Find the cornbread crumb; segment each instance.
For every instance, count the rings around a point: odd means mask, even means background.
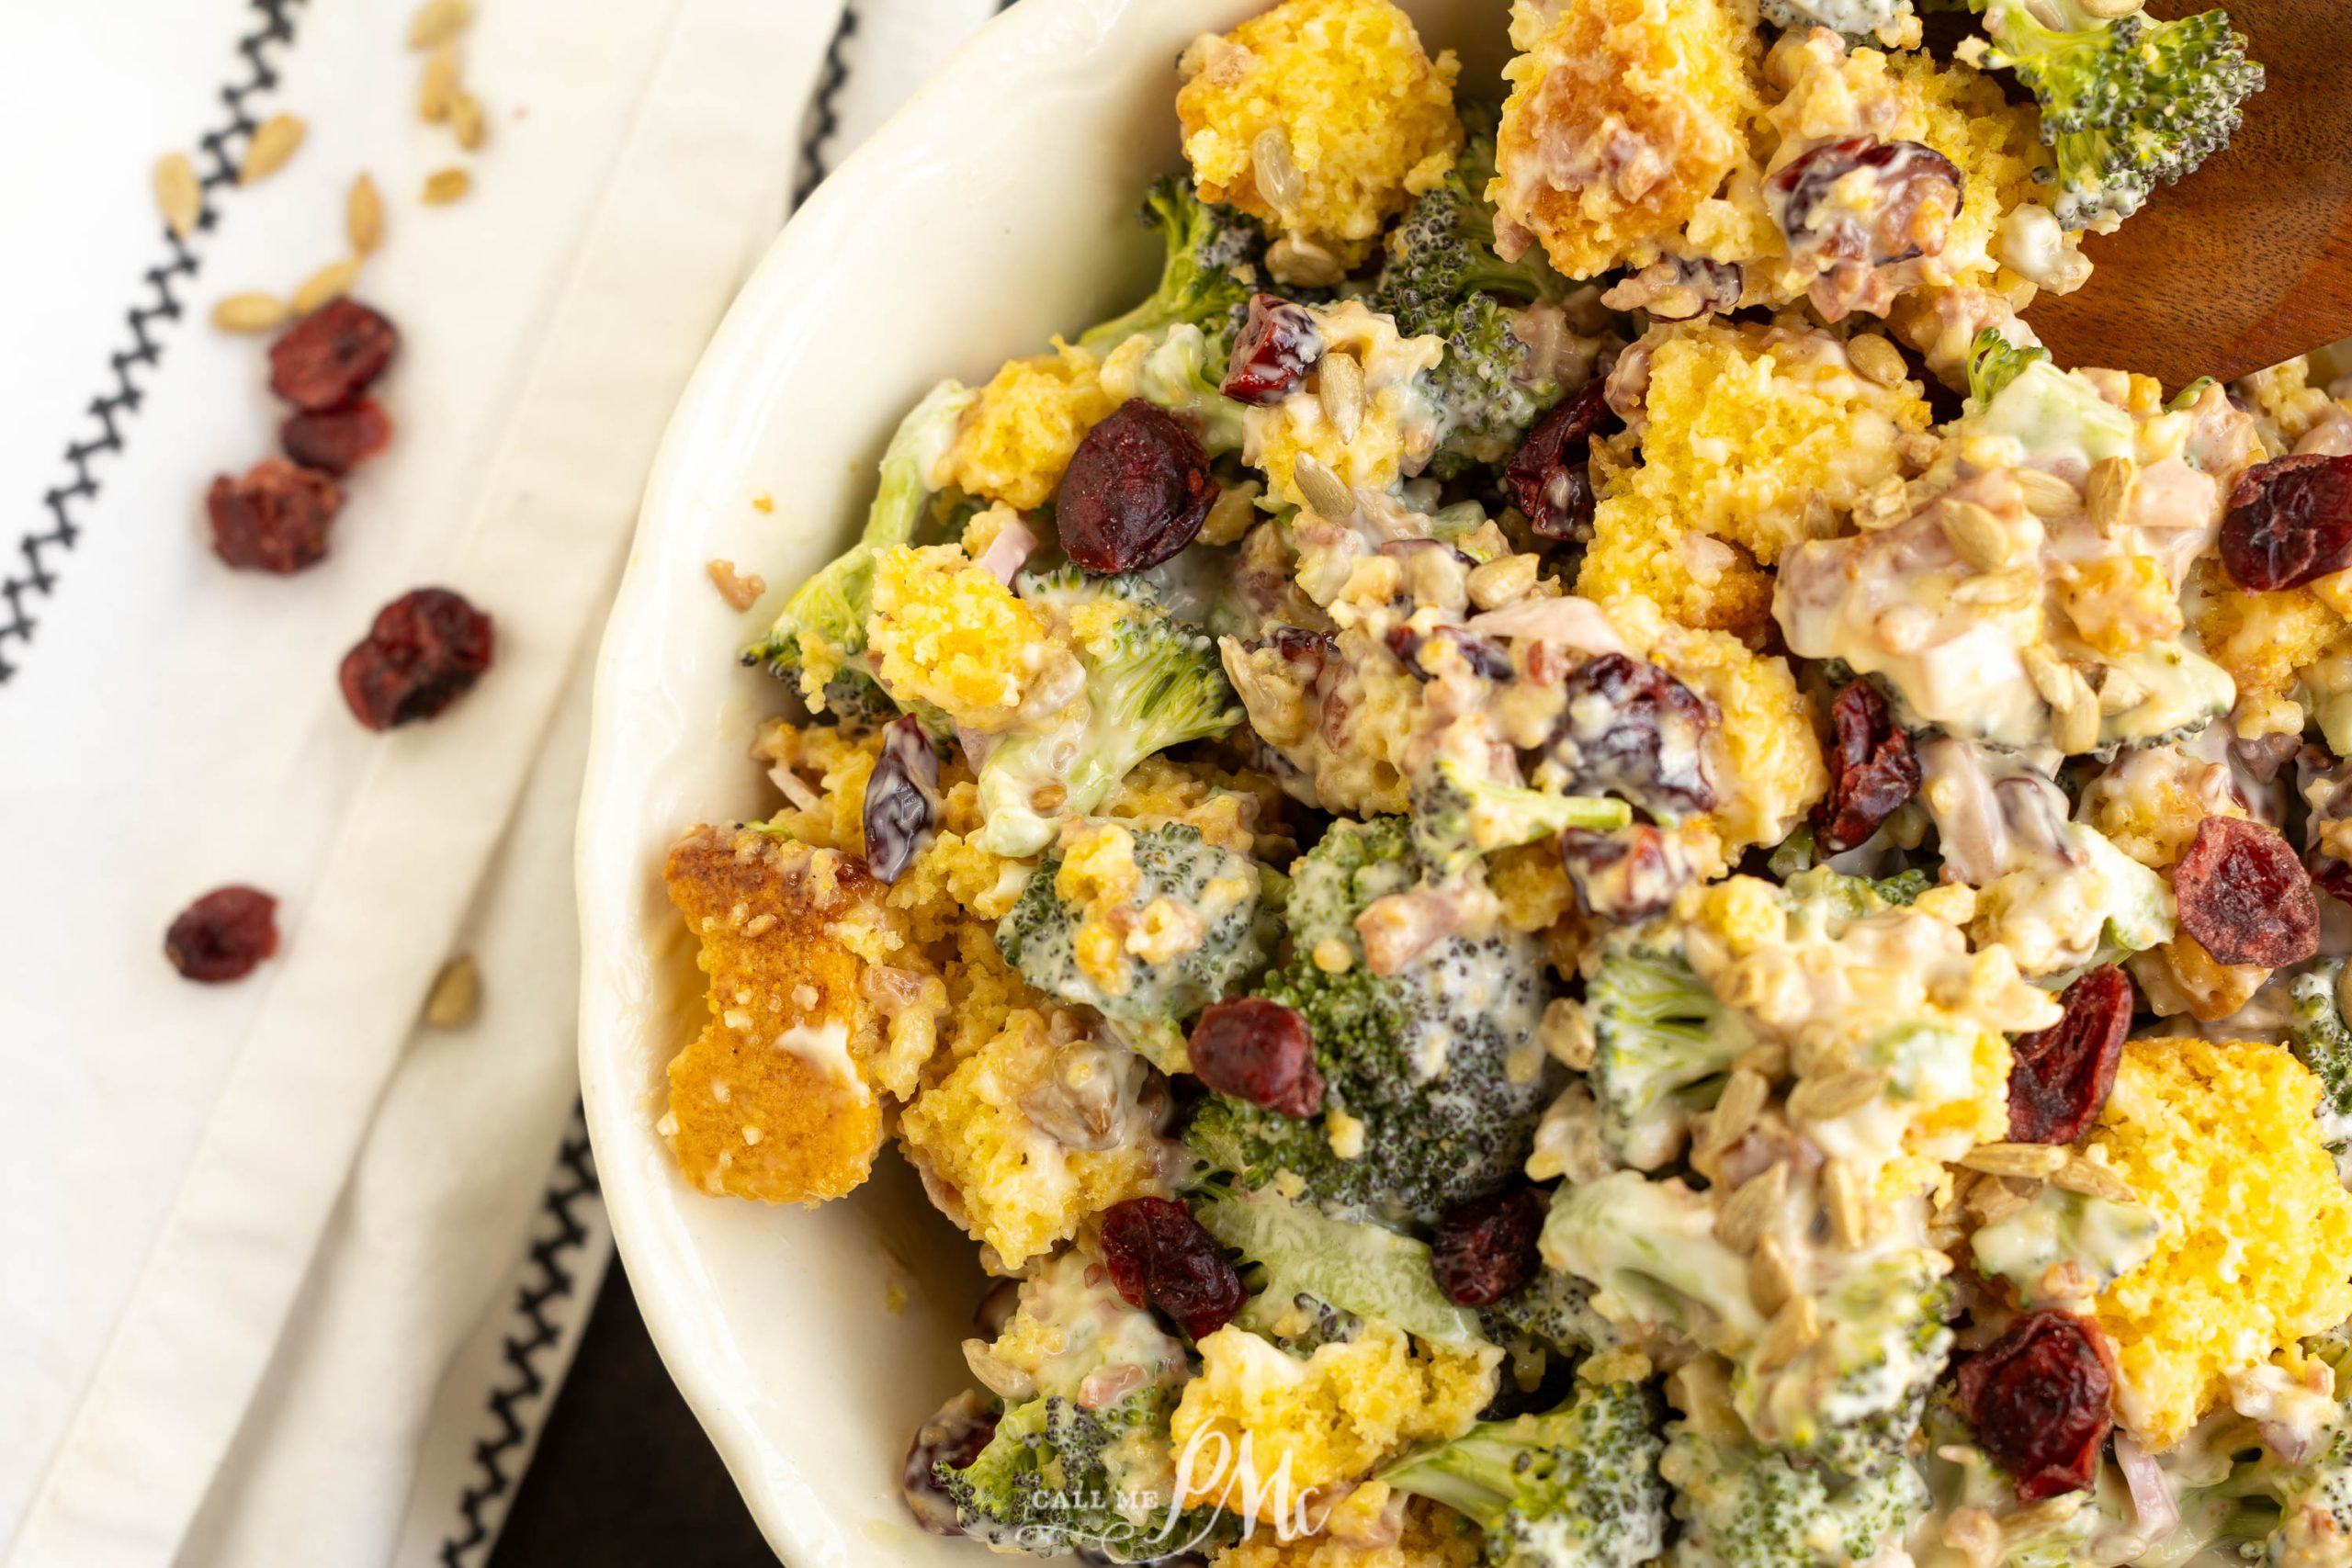
[[[1117,402],[1101,384],[1099,362],[1093,353],[1056,340],[1054,353],[1009,360],[980,389],[945,460],[946,480],[973,495],[1005,502],[1024,512],[1039,507],[1055,495],[1063,472],[1086,432],[1113,411]]]

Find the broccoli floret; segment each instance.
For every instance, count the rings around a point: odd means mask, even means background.
[[[1684,1568],[1860,1568],[1898,1542],[1911,1520],[1932,1506],[1928,1487],[1912,1464],[1899,1452],[1883,1456],[1874,1469],[1847,1479],[1821,1466],[1795,1466],[1785,1457],[1746,1441],[1706,1434],[1693,1421],[1673,1426],[1660,1470],[1676,1489],[1675,1512],[1684,1527],[1675,1561]]]
[[[1968,378],[1973,407],[1982,412],[2030,365],[2052,361],[2049,352],[2039,345],[2016,345],[1996,326],[1983,329],[1973,341],[1969,354]]]
[[[1084,1549],[1114,1562],[1149,1562],[1213,1536],[1218,1525],[1215,1509],[1170,1515],[1168,1482],[1173,1392],[1163,1383],[1151,1383],[1102,1408],[1090,1410],[1059,1394],[1018,1404],[1003,1415],[990,1441],[967,1468],[939,1465],[936,1474],[955,1506],[962,1531],[996,1550],[1054,1556]]]
[[[2322,1138],[2335,1155],[2339,1170],[2352,1185],[2352,1028],[2347,1028],[2337,1001],[2344,960],[2331,958],[2297,976],[2289,986],[2293,1013],[2289,1028],[2289,1043],[2295,1055],[2320,1080],[2322,1090],[2317,1114]]]
[[[1084,672],[1082,699],[1056,722],[1010,733],[991,749],[978,772],[978,795],[986,822],[978,842],[993,853],[1017,858],[1036,854],[1051,841],[1058,819],[1091,813],[1143,758],[1182,742],[1224,734],[1243,717],[1212,638],[1180,623],[1133,577],[1088,578],[1068,571],[1023,582],[1023,597],[1059,597],[1078,609],[1077,652]],[[1061,794],[1051,807],[1038,805],[1039,791],[1057,784]]]
[[[1213,456],[1241,450],[1245,438],[1245,405],[1223,394],[1221,385],[1230,347],[1221,348],[1195,326],[1182,321],[1170,327],[1136,366],[1135,394],[1172,412],[1189,417],[1206,451]]]
[[[1541,247],[1532,247],[1516,262],[1502,261],[1495,249],[1494,211],[1484,194],[1495,172],[1495,140],[1491,118],[1472,111],[1464,147],[1453,171],[1438,185],[1418,196],[1386,242],[1386,256],[1367,302],[1392,316],[1404,336],[1435,334],[1445,340],[1444,356],[1424,380],[1441,417],[1440,443],[1429,471],[1443,479],[1472,465],[1497,462],[1515,449],[1521,436],[1566,389],[1555,378],[1529,374],[1529,344],[1514,330],[1523,313],[1516,305],[1558,299],[1570,287],[1545,263]]]
[[[1748,1287],[1748,1261],[1714,1236],[1715,1213],[1706,1198],[1679,1180],[1652,1181],[1629,1169],[1564,1190],[1555,1199],[1541,1236],[1541,1256],[1548,1266],[1573,1273],[1595,1286],[1594,1306],[1612,1323],[1637,1336],[1664,1327],[1702,1342],[1752,1343],[1761,1336],[1767,1321],[1756,1309]]]
[[[1596,1041],[1590,1080],[1601,1112],[1603,1135],[1626,1164],[1637,1169],[1657,1169],[1678,1154],[1694,1117],[1713,1105],[1736,1057],[1753,1039],[1739,1015],[1719,1002],[1680,955],[1645,934],[1613,933],[1587,987],[1586,1006]]]
[[[933,492],[931,477],[955,439],[960,421],[978,395],[952,379],[934,387],[900,423],[881,459],[879,484],[859,540],[796,591],[765,637],[744,651],[744,662],[763,664],[779,677],[799,681],[804,669],[847,670],[861,677],[876,560],[884,550],[910,542]]]
[[[1898,1253],[1846,1274],[1815,1293],[1822,1333],[1787,1365],[1765,1370],[1753,1348],[1735,1357],[1734,1402],[1757,1440],[1850,1477],[1871,1473],[1889,1454],[1900,1453],[1919,1425],[1928,1393],[1946,1365],[1953,1337],[1943,1323],[1951,1299],[1939,1256],[1923,1249]]]
[[[2025,1303],[2071,1299],[2100,1292],[2153,1255],[2163,1230],[2163,1217],[2144,1204],[2086,1196],[2046,1185],[2023,1210],[1998,1223],[1980,1226],[1971,1236],[1970,1247],[1977,1269],[1987,1277],[2007,1279]]]
[[[1631,807],[1616,798],[1559,795],[1497,784],[1478,777],[1457,761],[1442,760],[1415,797],[1410,822],[1416,851],[1436,876],[1452,877],[1486,853],[1554,836],[1570,827],[1607,830],[1630,823]]]
[[[1161,276],[1153,294],[1133,309],[1081,333],[1079,345],[1103,354],[1136,333],[1157,333],[1180,323],[1197,328],[1209,342],[1211,361],[1221,367],[1260,278],[1265,239],[1258,225],[1229,207],[1201,201],[1187,176],[1169,174],[1153,181],[1138,216],[1145,226],[1159,230],[1166,250]]]
[[[1137,883],[1125,903],[1138,917],[1158,899],[1202,916],[1205,929],[1199,943],[1162,963],[1151,964],[1122,950],[1115,955],[1120,985],[1109,990],[1077,960],[1078,932],[1096,910],[1065,902],[1057,886],[1061,858],[1047,858],[1034,871],[1018,901],[997,925],[997,945],[1007,961],[1037,990],[1097,1010],[1123,1042],[1171,1071],[1184,1061],[1182,1023],[1266,967],[1280,932],[1262,898],[1260,869],[1247,855],[1206,842],[1197,828],[1170,822],[1158,827],[1128,827]]]
[[[2109,228],[2140,209],[2157,186],[2180,179],[2225,145],[2240,123],[2244,101],[2265,85],[2263,68],[2245,58],[2245,42],[2221,9],[2165,23],[2136,13],[2110,20],[2091,14],[2078,0],[2039,0],[2056,26],[2039,20],[2025,0],[1971,0],[1984,14],[1991,44],[1979,63],[2010,70],[2041,102],[2043,140],[2055,150],[2059,192],[2053,211],[2065,229]]]
[[[1552,1090],[1539,1062],[1525,1059],[1544,1003],[1541,947],[1532,936],[1503,931],[1479,937],[1449,935],[1394,976],[1373,974],[1352,922],[1374,899],[1412,887],[1417,875],[1405,821],[1337,822],[1294,870],[1287,912],[1295,956],[1264,984],[1261,994],[1303,1014],[1315,1043],[1315,1060],[1327,1086],[1322,1117],[1304,1121],[1216,1094],[1204,1099],[1189,1122],[1183,1140],[1211,1168],[1256,1189],[1287,1169],[1300,1179],[1312,1199],[1340,1209],[1429,1222],[1453,1203],[1498,1190],[1513,1180],[1532,1147],[1534,1127]],[[1349,955],[1345,968],[1332,973],[1316,960],[1336,944]]]
[[[1840,33],[1858,45],[1876,42],[1878,35],[1912,13],[1912,0],[1760,0],[1759,9],[1764,20],[1784,30],[1804,32],[1815,27],[1825,27]]]
[[[1193,1205],[1193,1215],[1216,1239],[1261,1273],[1239,1318],[1243,1325],[1272,1337],[1279,1320],[1306,1299],[1355,1318],[1382,1319],[1428,1342],[1457,1348],[1477,1345],[1483,1340],[1476,1314],[1450,1301],[1436,1285],[1429,1245],[1377,1224],[1332,1218],[1267,1188],[1221,1197]]]
[[[1522,1338],[1547,1351],[1566,1357],[1579,1357],[1589,1351],[1609,1348],[1620,1343],[1623,1336],[1591,1305],[1592,1285],[1577,1276],[1547,1267],[1539,1269],[1525,1285],[1480,1310],[1483,1333],[1497,1344]]]
[[[1658,1556],[1666,1538],[1668,1495],[1657,1471],[1663,1446],[1656,1431],[1662,1412],[1654,1393],[1639,1382],[1582,1385],[1568,1402],[1549,1413],[1478,1425],[1456,1439],[1408,1456],[1379,1472],[1377,1479],[1400,1491],[1429,1498],[1465,1515],[1487,1532],[1484,1562],[1493,1568],[1634,1568]]]

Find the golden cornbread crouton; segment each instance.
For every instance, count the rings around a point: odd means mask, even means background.
[[[1657,328],[1628,354],[1637,366],[1646,356],[1646,378],[1625,386],[1630,428],[1594,448],[1594,474],[1600,498],[1576,592],[1604,604],[1627,596],[1646,597],[1684,626],[1744,633],[1758,629],[1770,615],[1771,582],[1761,570],[1799,542],[1833,536],[1865,493],[1898,475],[1898,443],[1928,428],[1931,412],[1915,381],[1886,388],[1858,375],[1839,341],[1819,331],[1702,321]]]
[[[1338,1532],[1351,1521],[1336,1516],[1321,1533],[1283,1539],[1277,1530],[1261,1526],[1249,1538],[1228,1545],[1211,1560],[1211,1568],[1474,1568],[1483,1561],[1482,1535],[1464,1516],[1432,1503],[1414,1498],[1406,1509],[1402,1531],[1391,1541],[1366,1531],[1367,1539],[1345,1539]],[[1385,1503],[1391,1489],[1376,1481],[1359,1487],[1333,1513],[1338,1516],[1364,1513],[1373,1496]]]
[[[1312,1505],[1325,1489],[1347,1484],[1408,1443],[1460,1436],[1494,1394],[1502,1351],[1487,1345],[1465,1351],[1418,1346],[1395,1325],[1374,1319],[1351,1341],[1326,1343],[1304,1359],[1233,1324],[1198,1342],[1204,1368],[1184,1390],[1171,1426],[1176,1450],[1227,1457],[1223,1466],[1203,1463],[1184,1477],[1190,1500],[1259,1501],[1259,1517],[1272,1522],[1303,1496]],[[1291,1488],[1286,1497],[1271,1480],[1286,1468]]]
[[[1499,121],[1497,176],[1487,192],[1502,220],[1539,241],[1555,267],[1570,279],[1589,278],[1617,266],[1646,265],[1748,157],[1747,121],[1761,107],[1756,77],[1758,47],[1753,23],[1727,0],[1515,0],[1510,39],[1520,52],[1505,69],[1512,88]]]
[[[1041,506],[1055,494],[1064,471],[1084,434],[1111,412],[1117,400],[1101,385],[1099,361],[1091,352],[1057,340],[1054,353],[1010,360],[982,387],[946,457],[945,479],[972,495],[1002,502],[1025,512]]]
[[[1146,1065],[1130,1052],[1088,1040],[1073,1014],[1019,1006],[1006,1012],[995,1034],[964,1053],[947,1075],[920,1091],[902,1115],[898,1135],[936,1206],[994,1252],[994,1268],[1010,1272],[1073,1236],[1085,1218],[1129,1197],[1166,1194],[1166,1145],[1153,1131],[1142,1100]]]
[[[1458,63],[1450,51],[1430,59],[1407,14],[1388,0],[1286,0],[1224,36],[1205,35],[1190,46],[1180,67],[1187,78],[1175,101],[1185,149],[1203,199],[1231,204],[1279,233],[1320,245],[1349,266],[1363,260],[1385,222],[1450,172],[1464,136],[1452,105]]]
[[[2114,1348],[2120,1376],[2118,1409],[2124,1425],[2152,1449],[2168,1448],[2227,1396],[2227,1376],[2345,1320],[2352,1305],[2352,1204],[2314,1122],[2320,1083],[2283,1045],[2179,1039],[2127,1042],[2113,1090],[2087,1145],[2087,1157],[2111,1169],[2165,1221],[2156,1254],[2097,1299],[2096,1314]]]
[[[1055,638],[1037,612],[953,544],[921,547],[899,547],[883,551],[876,562],[867,636],[878,682],[901,704],[930,702],[969,730],[998,733],[1023,717],[1026,704],[1050,713],[1075,696],[1081,675],[1073,652]]]
[[[687,1179],[702,1190],[774,1202],[816,1203],[846,1192],[865,1179],[884,1130],[879,1091],[893,1081],[903,1093],[921,1064],[890,1060],[891,1035],[899,1029],[867,964],[843,938],[850,929],[883,919],[882,887],[856,859],[752,829],[702,827],[686,835],[670,852],[664,876],[672,900],[702,944],[698,962],[709,977],[707,1025],[669,1065],[670,1103],[660,1125]],[[920,989],[922,972],[893,969]],[[931,1019],[907,1020],[928,1034]]]
[[[2338,661],[2352,649],[2352,628],[2331,597],[2352,608],[2352,598],[2346,598],[2342,574],[2302,587],[2274,592],[2252,592],[2234,587],[2217,558],[2200,558],[2191,579],[2188,622],[2203,651],[2231,675],[2238,694],[2233,728],[2242,738],[2301,730],[2306,716],[2292,694],[2308,668]]]

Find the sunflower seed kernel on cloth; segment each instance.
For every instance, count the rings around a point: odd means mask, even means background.
[[[428,175],[423,187],[421,199],[428,205],[445,205],[459,199],[470,190],[470,176],[464,168],[450,167],[435,171]]]
[[[470,0],[426,0],[413,15],[408,34],[408,47],[412,50],[426,50],[437,47],[464,30],[473,19]]]
[[[202,187],[190,159],[183,152],[173,151],[157,159],[153,174],[153,188],[158,209],[172,234],[183,240],[195,229],[202,215],[203,201]]]
[[[421,118],[427,123],[447,123],[458,92],[459,55],[454,39],[446,39],[435,47],[426,60],[420,77],[418,110]]]
[[[216,302],[211,312],[212,323],[220,330],[241,333],[262,333],[273,331],[284,324],[291,312],[286,302],[272,295],[259,292],[247,292],[224,297]]]
[[[307,315],[347,293],[357,279],[362,265],[361,257],[346,256],[320,268],[299,287],[293,298],[293,308],[296,315]]]
[[[379,193],[370,175],[363,172],[354,179],[346,197],[345,209],[346,237],[354,254],[363,257],[372,254],[381,244],[383,231],[383,209]]]
[[[302,118],[288,113],[279,113],[262,124],[253,134],[239,176],[240,185],[250,185],[276,172],[288,161],[302,143],[308,129]]]
[[[438,1030],[457,1030],[471,1022],[478,1012],[481,987],[478,968],[470,955],[460,955],[447,962],[437,976],[426,1002],[424,1017],[428,1025]]]

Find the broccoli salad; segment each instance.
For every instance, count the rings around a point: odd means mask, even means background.
[[[665,868],[708,981],[707,1021],[673,1059],[660,1127],[687,1183],[717,1197],[811,1205],[854,1190],[890,1143],[996,1281],[963,1348],[974,1380],[911,1428],[903,1490],[917,1522],[998,1551],[1238,1567],[2173,1568],[2192,1562],[2352,1568],[2352,390],[2300,359],[2229,387],[2055,363],[2031,329],[2032,301],[2085,282],[2084,235],[2111,230],[2224,143],[2263,76],[2221,11],[2161,21],[2120,0],[1516,0],[1502,79],[1473,83],[1388,0],[1286,0],[1183,52],[1172,87],[1185,164],[1142,196],[1164,262],[1148,299],[905,410],[854,545],[761,613],[744,658],[778,681],[754,753],[777,790],[765,819],[694,829]]]

